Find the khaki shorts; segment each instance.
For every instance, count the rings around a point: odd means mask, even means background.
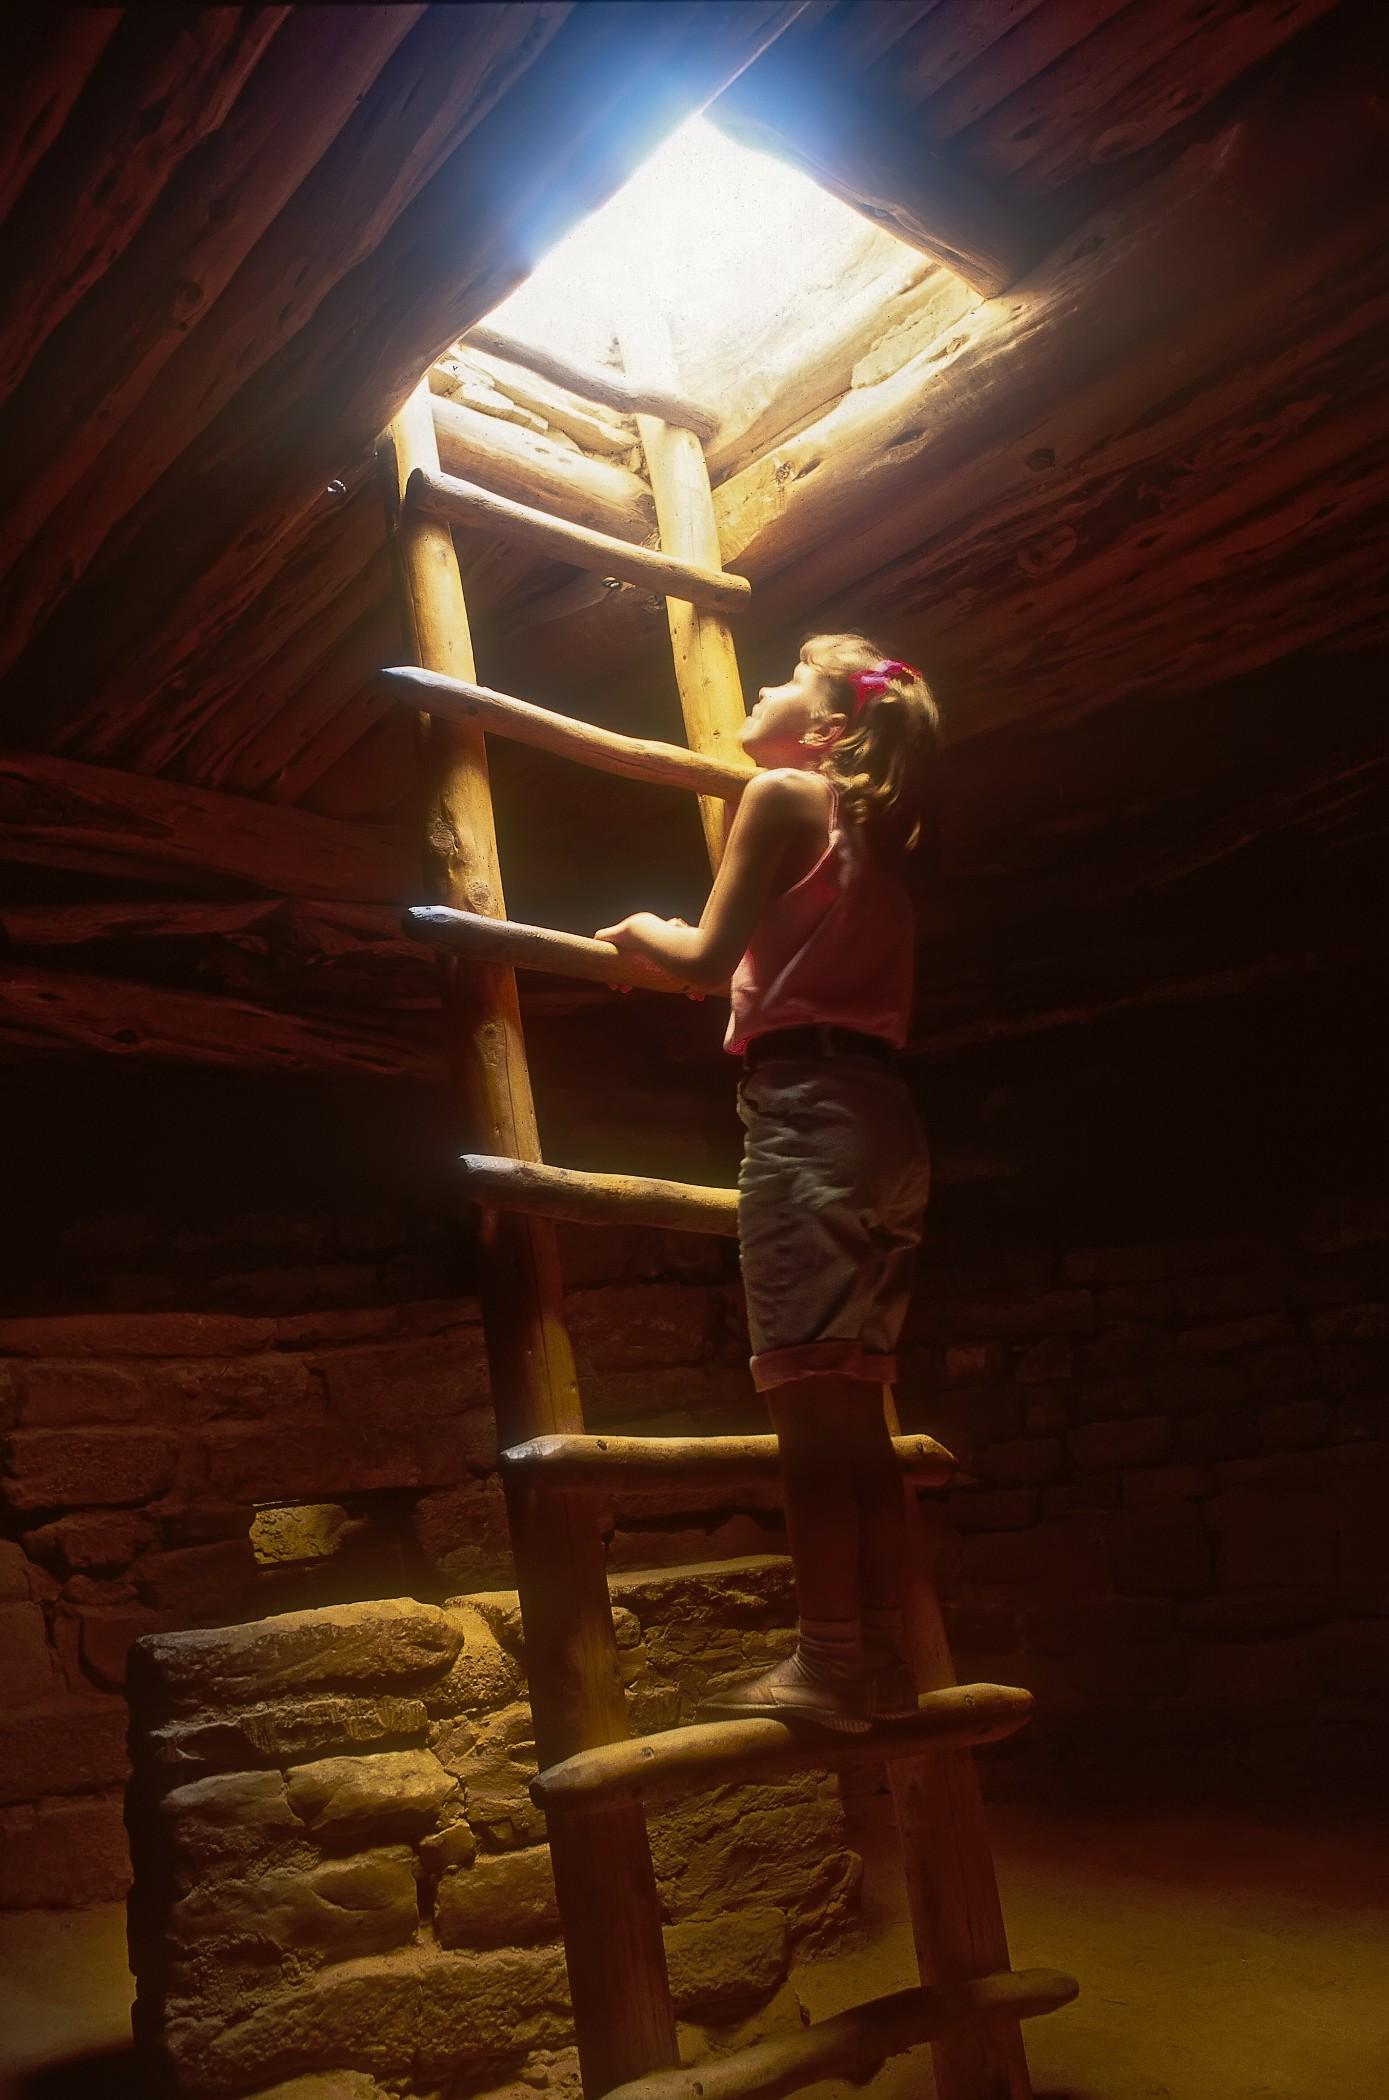
[[[896,1348],[905,1317],[931,1174],[926,1141],[907,1085],[891,1066],[843,1055],[820,1060],[770,1059],[743,1077],[738,1095],[746,1142],[739,1177],[739,1241],[752,1348],[751,1369],[759,1391],[816,1373],[834,1373],[872,1382],[891,1382],[896,1376]]]

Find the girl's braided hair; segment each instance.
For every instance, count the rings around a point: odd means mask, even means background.
[[[846,716],[846,728],[831,747],[822,768],[838,789],[841,818],[861,827],[875,853],[896,863],[923,846],[935,849],[941,744],[940,711],[924,678],[906,664],[886,659],[885,652],[860,633],[814,634],[803,643],[799,656],[826,679],[830,708]]]

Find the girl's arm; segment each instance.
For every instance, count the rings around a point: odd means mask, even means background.
[[[701,989],[714,990],[726,984],[750,940],[760,916],[774,893],[790,847],[805,841],[812,825],[824,824],[825,784],[815,775],[787,770],[756,774],[744,789],[722,860],[698,926],[691,927],[642,911],[599,931],[595,937],[642,956]]]

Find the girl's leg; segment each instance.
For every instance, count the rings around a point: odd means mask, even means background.
[[[873,1402],[864,1408],[861,1436],[855,1455],[855,1478],[859,1515],[858,1601],[864,1613],[875,1619],[894,1613],[900,1623],[904,1577],[906,1515],[902,1477],[876,1388]]]
[[[766,1396],[777,1437],[788,1538],[793,1564],[799,1615],[810,1622],[856,1622],[859,1608],[860,1513],[856,1459],[861,1432],[856,1419],[872,1401],[861,1383],[841,1376],[820,1376],[787,1382],[770,1390]]]

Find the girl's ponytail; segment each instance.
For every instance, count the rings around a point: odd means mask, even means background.
[[[935,850],[941,739],[940,712],[924,678],[911,665],[889,658],[862,634],[814,635],[803,644],[800,656],[827,680],[831,710],[845,715],[846,726],[824,762],[824,770],[838,789],[841,818],[861,827],[872,849],[886,860],[899,861],[920,848]]]

